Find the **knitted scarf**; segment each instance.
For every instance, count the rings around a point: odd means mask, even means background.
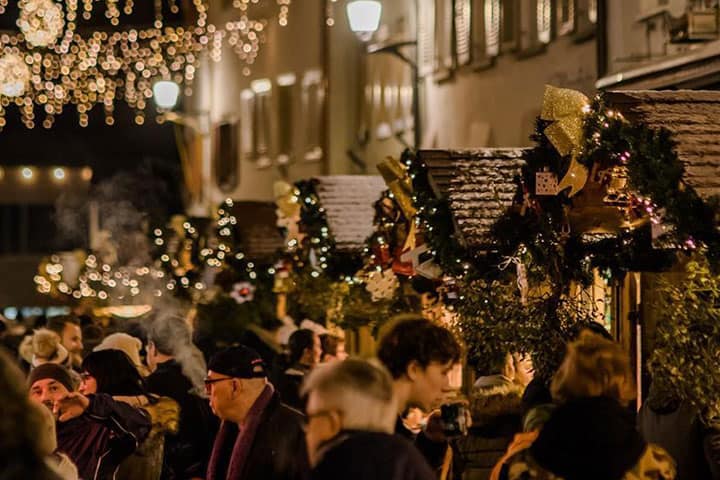
[[[263,413],[273,396],[274,390],[272,386],[268,384],[251,407],[243,423],[238,429],[236,424],[227,421],[223,421],[214,443],[208,467],[207,480],[240,479],[254,441],[260,422]],[[237,430],[237,435],[229,459],[225,458],[231,437]]]

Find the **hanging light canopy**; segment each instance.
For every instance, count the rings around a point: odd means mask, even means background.
[[[347,14],[351,30],[359,35],[363,37],[368,37],[378,30],[382,12],[382,4],[376,0],[352,0],[347,5]]]
[[[114,124],[115,102],[122,101],[135,111],[134,121],[143,125],[148,109],[154,100],[162,108],[172,108],[169,103],[177,104],[180,95],[192,95],[195,77],[201,58],[207,55],[211,61],[219,62],[226,51],[235,56],[244,64],[241,72],[248,76],[265,40],[269,20],[267,8],[258,11],[254,19],[249,11],[219,26],[208,22],[209,0],[155,0],[153,26],[138,28],[99,29],[94,31],[79,30],[79,23],[90,20],[97,4],[104,5],[105,16],[113,26],[118,26],[123,18],[132,14],[137,0],[20,0],[17,33],[6,31],[0,32],[0,131],[6,124],[6,115],[11,105],[17,108],[22,122],[29,129],[39,124],[51,129],[56,116],[71,108],[76,111],[80,126],[88,126],[91,110],[102,110],[108,125]],[[247,0],[252,4],[275,4],[279,12],[277,21],[282,25],[286,23],[290,0]],[[192,20],[191,24],[175,25],[178,16]],[[0,0],[0,15],[6,14],[7,0]],[[171,18],[175,20],[172,26],[164,22]]]

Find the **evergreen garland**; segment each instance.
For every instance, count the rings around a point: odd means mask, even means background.
[[[409,150],[403,156],[411,172],[418,223],[444,271],[458,278],[460,300],[456,307],[459,314],[458,329],[469,348],[469,364],[482,370],[484,362],[495,355],[498,349],[533,353],[537,374],[546,381],[560,364],[566,342],[593,318],[593,312],[585,311],[578,301],[569,299],[568,290],[573,281],[586,286],[592,281],[594,267],[620,280],[628,271],[665,271],[677,262],[677,252],[691,252],[697,244],[708,248],[709,265],[717,269],[720,257],[720,235],[717,230],[718,200],[703,201],[696,192],[682,181],[684,170],[669,132],[631,123],[605,106],[599,98],[593,102],[584,122],[585,143],[578,160],[591,171],[596,162],[627,166],[630,190],[643,198],[650,214],[673,226],[674,248],[654,249],[650,224],[597,239],[568,230],[567,210],[572,209],[573,201],[565,191],[553,196],[534,196],[536,173],[546,171],[554,172],[560,177],[568,169],[571,159],[560,155],[543,132],[550,123],[538,118],[532,139],[536,145],[525,156],[526,164],[517,180],[515,206],[499,219],[492,229],[493,247],[479,255],[465,249],[455,230],[447,198],[439,197],[432,190],[427,167]],[[521,302],[514,269],[497,267],[514,257],[525,265],[531,285],[545,285],[545,293],[529,297],[525,306]],[[668,331],[667,340],[673,339],[673,333]]]
[[[720,276],[712,271],[703,250],[687,263],[683,279],[672,283],[662,280],[657,299],[657,310],[660,315],[657,322],[655,344],[648,362],[656,394],[663,395],[670,401],[683,401],[698,409],[706,421],[717,421],[720,416],[720,403],[717,398],[720,387],[720,377],[717,373],[717,360],[720,353]]]

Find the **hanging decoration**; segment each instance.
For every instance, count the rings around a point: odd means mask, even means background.
[[[23,34],[25,39],[31,47],[46,47],[49,45],[54,44],[61,35],[65,24],[62,6],[52,0],[21,0],[18,5],[20,9],[20,14],[17,24]]]
[[[375,270],[369,273],[364,280],[366,290],[370,293],[372,301],[375,302],[392,299],[400,285],[397,277],[392,270],[383,270],[379,271]]]
[[[571,286],[591,286],[596,269],[616,281],[630,271],[662,271],[670,268],[682,253],[693,253],[698,247],[706,248],[709,267],[717,271],[720,267],[720,233],[716,227],[720,212],[717,203],[705,201],[683,181],[684,166],[678,157],[670,132],[629,121],[620,113],[607,107],[600,96],[590,102],[580,93],[548,87],[542,113],[532,137],[536,145],[524,153],[525,164],[518,179],[514,205],[501,215],[491,230],[492,246],[482,253],[468,250],[460,240],[447,197],[440,196],[432,189],[429,168],[411,152],[404,153],[412,179],[417,228],[421,231],[444,274],[453,277],[457,284],[457,329],[470,348],[469,363],[480,367],[496,347],[532,353],[539,377],[547,379],[560,363],[564,344],[586,322],[598,317],[595,304],[571,296]],[[582,221],[581,218],[600,218],[601,223]]]
[[[16,54],[12,53],[6,53],[0,59],[0,95],[10,98],[19,97],[24,94],[31,77],[29,66]]]
[[[545,130],[544,134],[562,156],[571,155],[571,162],[568,170],[558,184],[558,192],[570,187],[569,198],[575,195],[584,187],[588,174],[587,167],[577,162],[577,157],[581,154],[583,142],[584,115],[590,111],[589,100],[580,92],[568,89],[563,89],[550,86],[546,86],[540,119],[552,122]]]
[[[87,34],[76,31],[80,17],[85,20],[90,19],[96,0],[69,0],[62,6],[52,0],[24,0],[20,3],[19,34],[3,33],[0,37],[0,55],[21,58],[31,72],[27,82],[9,80],[0,84],[0,102],[0,129],[5,125],[8,106],[15,105],[25,126],[30,129],[39,124],[51,129],[55,118],[70,106],[77,110],[79,125],[88,126],[90,112],[97,107],[104,111],[105,122],[111,126],[114,122],[113,114],[117,100],[126,102],[135,113],[135,122],[143,125],[152,96],[152,85],[159,80],[170,80],[180,84],[183,95],[192,95],[194,80],[201,57],[206,54],[216,63],[221,60],[225,44],[230,46],[235,55],[247,65],[242,72],[248,75],[263,42],[268,21],[264,18],[252,18],[247,15],[227,22],[221,27],[208,23],[208,6],[206,0],[194,0],[187,5],[194,10],[184,16],[196,19],[193,26],[168,26],[162,12],[179,13],[177,0],[155,0],[155,22],[151,28],[110,31],[100,29]],[[133,14],[134,1],[106,0],[106,14],[112,25],[118,25],[123,15]]]

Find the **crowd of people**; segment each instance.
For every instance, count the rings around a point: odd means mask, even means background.
[[[343,338],[316,329],[294,328],[281,354],[251,345],[252,341],[203,352],[195,345],[192,324],[174,315],[156,315],[131,328],[94,337],[91,348],[83,344],[83,332],[90,331],[74,316],[57,317],[14,342],[4,338],[0,357],[0,391],[4,397],[0,423],[0,479],[76,480],[136,479],[347,480],[385,479],[392,480],[625,480],[720,479],[720,434],[711,420],[656,381],[639,414],[630,404],[637,394],[627,353],[600,327],[582,330],[568,346],[564,361],[552,379],[534,378],[529,356],[502,351],[474,375],[472,386],[461,395],[458,381],[450,380],[463,360],[463,347],[450,329],[422,317],[407,315],[390,320],[380,335],[374,359],[347,357]]]

